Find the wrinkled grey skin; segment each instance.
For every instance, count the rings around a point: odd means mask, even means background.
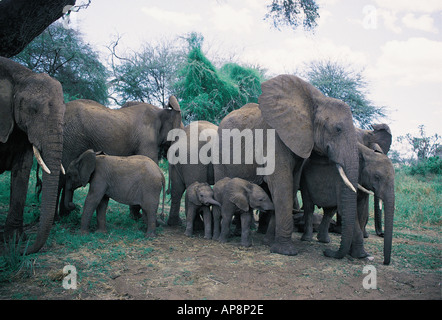
[[[252,243],[250,235],[250,228],[253,217],[253,209],[264,211],[274,210],[274,205],[265,191],[257,185],[240,178],[226,178],[217,181],[213,188],[215,199],[222,205],[219,207],[213,207],[214,227],[214,239],[219,239],[220,242],[225,243],[230,233],[230,226],[234,213],[240,213],[241,225],[241,245],[245,247],[250,247]],[[221,232],[219,227],[221,219]]]
[[[214,205],[216,206],[220,206],[220,203],[215,200],[213,191],[211,187],[208,183],[202,182],[194,182],[187,188],[186,193],[185,201],[186,211],[186,226],[185,235],[192,236],[194,223],[196,218],[199,218],[199,212],[203,211],[202,212],[204,225],[204,239],[212,239],[212,213],[210,206]]]
[[[77,158],[85,151],[89,149],[96,151],[101,151],[109,155],[121,156],[140,155],[146,156],[158,163],[160,152],[165,153],[171,144],[166,138],[170,130],[183,127],[181,120],[181,114],[179,105],[175,97],[171,96],[168,105],[164,109],[145,103],[130,102],[121,109],[111,109],[91,100],[77,100],[67,103],[65,119],[66,125],[64,135],[63,164],[66,169],[70,162]],[[73,193],[63,191],[60,205],[60,215],[65,215],[69,210],[62,205],[66,202],[72,202]],[[137,217],[139,208],[131,207],[131,214]],[[61,181],[61,186],[64,186],[64,181]]]
[[[296,255],[297,251],[291,238],[293,230],[293,219],[292,214],[295,196],[299,186],[295,177],[299,174],[304,160],[314,151],[328,157],[336,165],[341,166],[354,190],[357,186],[359,167],[356,133],[350,108],[342,101],[324,96],[319,90],[296,76],[282,75],[262,83],[262,93],[259,99],[259,105],[249,104],[228,114],[219,125],[220,140],[223,141],[222,133],[224,129],[264,129],[264,142],[269,129],[276,130],[275,147],[275,169],[273,173],[265,176],[260,176],[256,174],[257,163],[249,164],[225,164],[214,165],[216,182],[225,177],[239,177],[260,185],[265,183],[268,187],[275,207],[275,237],[270,249],[271,252],[289,255]],[[338,251],[326,250],[324,255],[341,259],[349,252],[352,244],[355,225],[356,207],[356,193],[343,183],[340,201],[342,210],[343,226],[340,247]],[[353,250],[359,250],[362,254],[364,250],[360,247]],[[268,150],[265,144],[263,150]]]
[[[81,186],[85,186],[90,183],[89,191],[85,200],[81,222],[81,232],[87,232],[93,212],[97,212],[98,231],[106,232],[105,216],[109,198],[124,204],[141,206],[144,220],[147,226],[146,237],[154,237],[156,233],[156,218],[161,190],[163,189],[163,207],[164,205],[164,196],[165,180],[163,174],[157,164],[151,159],[145,156],[138,155],[126,157],[97,155],[91,148],[83,153],[70,164],[66,172],[66,189],[72,191]],[[71,209],[75,208],[74,203],[66,201],[65,205]]]
[[[28,248],[27,253],[34,253],[40,250],[46,242],[52,226],[56,207],[63,146],[63,119],[65,111],[62,88],[60,83],[46,74],[38,74],[9,59],[0,57],[0,173],[11,170],[11,185],[10,204],[4,230],[4,239],[10,239],[15,232],[19,237],[23,232],[23,211],[26,199],[29,177],[33,161],[33,146],[39,151],[50,173],[43,172],[43,181],[40,214],[40,221],[35,242]]]
[[[192,127],[198,135],[204,130],[211,130],[216,134],[218,128],[217,126],[207,121],[194,121],[184,128],[188,139],[187,150],[187,164],[169,164],[169,189],[171,196],[171,204],[168,221],[168,225],[173,226],[182,224],[181,223],[179,216],[180,205],[182,196],[187,187],[188,187],[195,182],[205,182],[211,185],[214,185],[214,180],[213,163],[202,164],[198,156],[198,163],[194,164],[190,164],[190,132]],[[198,141],[198,154],[203,146],[209,146],[210,142],[204,141]]]
[[[311,156],[304,165],[301,181],[301,190],[304,208],[305,226],[304,234],[300,240],[311,241],[313,232],[312,217],[315,204],[316,205],[324,208],[324,217],[320,224],[317,237],[320,242],[328,243],[330,240],[328,233],[330,221],[336,209],[339,211],[340,207],[337,200],[341,191],[339,182],[340,178],[335,166],[329,163],[327,158],[316,156]],[[384,264],[390,264],[392,239],[395,195],[394,194],[394,169],[390,160],[386,155],[376,152],[359,143],[360,165],[359,184],[363,186],[365,189],[373,191],[375,195],[384,201],[385,208]],[[364,230],[368,219],[368,193],[358,190],[358,223],[360,227],[355,230]],[[369,254],[361,255],[355,254],[350,250],[351,255],[358,258],[361,258]]]

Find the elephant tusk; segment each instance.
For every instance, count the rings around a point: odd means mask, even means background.
[[[358,189],[370,195],[374,196],[374,193],[372,191],[368,190],[362,186],[363,185],[358,184]]]
[[[336,164],[337,168],[342,179],[346,186],[347,185],[353,192],[357,193],[357,191],[356,190],[347,177],[343,169],[340,165]]]
[[[61,165],[61,173],[62,171],[63,175],[67,175],[66,174],[65,170],[62,164]]]
[[[379,210],[382,210],[383,202],[382,204],[382,199],[379,199]]]
[[[51,174],[51,172],[44,162],[42,157],[38,149],[33,145],[33,151],[35,156],[38,163],[41,167],[47,174]]]

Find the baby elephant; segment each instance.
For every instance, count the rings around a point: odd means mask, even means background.
[[[87,232],[93,212],[96,210],[97,214],[98,231],[106,232],[105,215],[109,198],[124,204],[141,206],[144,220],[147,226],[147,237],[155,237],[156,221],[156,215],[159,204],[160,193],[163,187],[163,208],[164,206],[164,192],[165,180],[163,174],[157,164],[146,156],[137,155],[125,157],[104,155],[98,155],[90,149],[71,162],[66,172],[66,191],[71,192],[81,186],[85,186],[90,183],[89,191],[84,204],[83,213],[81,221],[81,232]],[[76,205],[67,202],[66,207],[73,209]]]
[[[210,205],[220,206],[220,203],[215,200],[214,197],[213,191],[209,184],[207,183],[194,182],[187,188],[185,200],[186,212],[186,228],[185,235],[190,236],[193,234],[193,228],[194,222],[197,217],[201,211],[203,215],[205,239],[212,239],[212,213],[210,209]]]
[[[250,234],[250,228],[253,216],[253,209],[257,209],[263,211],[274,210],[273,204],[266,192],[259,186],[255,184],[240,178],[224,178],[215,183],[213,189],[215,198],[221,205],[221,209],[213,207],[214,225],[214,239],[219,239],[220,242],[226,242],[230,231],[230,226],[234,213],[240,213],[241,217],[241,245],[247,247],[252,245]],[[222,219],[221,224],[221,233],[219,233],[220,210]]]

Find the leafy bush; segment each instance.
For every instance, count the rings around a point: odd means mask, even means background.
[[[419,174],[424,176],[430,174],[442,174],[442,159],[441,159],[437,156],[435,157],[431,157],[427,159],[419,161],[414,165],[410,166],[409,171],[410,174],[413,175]]]

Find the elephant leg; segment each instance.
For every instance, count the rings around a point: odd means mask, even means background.
[[[249,210],[248,212],[243,212],[241,215],[241,245],[245,247],[250,247],[252,244],[250,233],[251,233],[250,229],[253,215],[253,211]]]
[[[179,169],[170,166],[169,174],[172,176],[168,179],[172,179],[171,188],[170,193],[171,191],[171,205],[169,213],[169,217],[167,223],[170,226],[178,226],[182,224],[181,220],[179,216],[180,209],[182,196],[184,194],[186,187],[182,181],[177,175],[175,171]]]
[[[273,244],[275,237],[275,215],[274,211],[268,211],[269,215],[268,219],[267,230],[265,234],[264,240],[264,244],[271,246]]]
[[[209,206],[203,206],[202,210],[203,210],[204,230],[204,235],[205,233],[204,239],[209,239],[209,241],[212,237],[212,214]]]
[[[354,228],[352,241],[350,251],[350,255],[355,258],[364,258],[370,255],[365,251],[364,246],[364,240],[363,233],[361,229],[361,215],[363,215],[363,210],[366,208],[368,211],[368,195],[361,200],[358,196],[356,220],[354,224]]]
[[[31,168],[33,161],[33,156],[32,149],[28,148],[24,153],[20,154],[15,157],[11,173],[10,200],[10,204],[8,213],[5,224],[4,233],[4,239],[9,240],[16,232],[16,239],[17,241],[23,232],[23,215],[26,199]]]
[[[265,234],[268,229],[268,227],[271,217],[271,213],[268,211],[260,211],[259,214],[259,222],[257,232]]]
[[[292,234],[294,225],[293,220],[293,207],[295,190],[297,192],[299,185],[294,186],[293,176],[293,172],[300,169],[301,161],[296,165],[290,161],[287,161],[287,157],[276,157],[275,173],[272,175],[267,177],[266,181],[270,190],[275,209],[275,240],[269,250],[273,253],[277,253],[287,255],[296,255],[297,251],[292,240]]]
[[[363,194],[365,195],[358,196],[358,202],[357,206],[358,214],[358,219],[361,230],[364,238],[368,238],[368,234],[366,230],[366,225],[368,221],[369,209],[369,197],[367,194]]]
[[[104,190],[99,190],[95,189],[95,186],[91,184],[87,196],[84,203],[83,212],[81,220],[81,233],[87,233],[91,220],[93,213],[97,208],[102,200],[105,193]]]
[[[301,238],[302,241],[312,241],[313,237],[313,220],[314,204],[311,199],[308,193],[309,192],[303,192],[302,195],[304,211],[304,232]]]
[[[212,239],[214,240],[218,240],[220,235],[220,228],[221,212],[221,208],[218,206],[214,206],[212,207],[213,217],[213,235]]]
[[[137,220],[141,217],[141,213],[140,212],[141,206],[137,205],[131,205],[130,208],[130,215],[132,219]]]
[[[331,220],[336,210],[335,208],[323,208],[324,214],[320,224],[318,230],[317,238],[319,242],[325,243],[329,243],[330,241],[329,232],[329,228]]]
[[[194,222],[197,212],[198,208],[194,205],[187,201],[187,196],[186,199],[186,226],[185,235],[190,237],[191,236],[193,235],[193,228]]]
[[[151,238],[156,237],[156,215],[158,208],[159,202],[159,198],[158,196],[158,201],[153,201],[156,203],[147,204],[140,206],[142,207],[143,217],[144,221],[147,226],[146,236],[147,238]]]
[[[109,200],[109,197],[105,196],[104,196],[100,202],[96,210],[97,218],[97,224],[98,228],[97,231],[105,233],[106,231],[107,233],[106,224],[106,212]]]
[[[221,223],[221,231],[220,235],[219,240],[222,243],[226,243],[230,233],[230,227],[232,218],[234,211],[232,208],[225,208],[229,206],[224,205],[221,209],[221,214],[222,218]]]

